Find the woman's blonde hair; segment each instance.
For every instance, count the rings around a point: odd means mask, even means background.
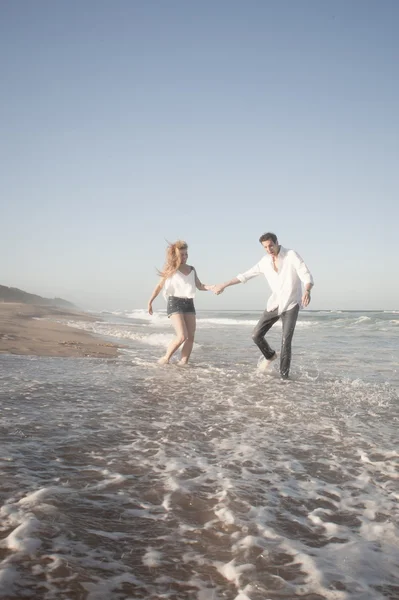
[[[172,276],[179,268],[181,264],[180,250],[184,250],[188,248],[188,246],[186,242],[182,240],[177,241],[168,245],[166,253],[166,258],[164,266],[162,271],[159,271],[159,275],[163,278],[168,278]]]

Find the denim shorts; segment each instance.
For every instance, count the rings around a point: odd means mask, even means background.
[[[193,298],[184,298],[172,296],[169,296],[167,303],[167,313],[168,317],[174,314],[196,314]]]

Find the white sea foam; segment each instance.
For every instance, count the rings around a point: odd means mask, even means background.
[[[155,311],[151,316],[146,309],[138,309],[133,311],[124,313],[124,316],[128,319],[143,320],[148,322],[152,325],[156,326],[161,325],[170,324],[170,320],[164,311]]]
[[[142,559],[143,564],[148,567],[154,568],[160,566],[162,563],[162,553],[159,551],[152,548],[148,548],[147,552],[144,555]]]
[[[173,329],[169,334],[157,333],[139,333],[120,325],[100,322],[90,323],[92,322],[82,322],[68,321],[69,326],[111,338],[117,338],[124,341],[129,340],[153,346],[167,347],[173,337]]]
[[[372,319],[368,316],[363,315],[354,320],[353,324],[358,324],[368,322],[372,321],[370,320]]]
[[[9,549],[24,554],[31,554],[38,550],[41,544],[39,537],[36,537],[32,534],[36,534],[40,526],[40,523],[34,516],[25,518],[23,522],[19,526],[14,529],[14,531],[7,536],[2,543]]]
[[[207,325],[212,326],[216,325],[227,326],[235,325],[244,326],[255,326],[259,319],[253,320],[245,319],[223,318],[206,318],[198,317],[197,322],[198,326],[205,326]]]

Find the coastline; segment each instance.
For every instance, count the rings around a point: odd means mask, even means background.
[[[104,341],[99,337],[83,330],[77,329],[56,321],[60,320],[95,321],[99,319],[87,313],[51,306],[2,302],[0,306],[0,354],[32,355],[36,356],[110,358],[118,356],[119,352],[118,345]]]

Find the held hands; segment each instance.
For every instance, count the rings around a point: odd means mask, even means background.
[[[223,284],[220,284],[212,286],[212,291],[216,294],[214,295],[219,295],[223,292],[225,288]]]

